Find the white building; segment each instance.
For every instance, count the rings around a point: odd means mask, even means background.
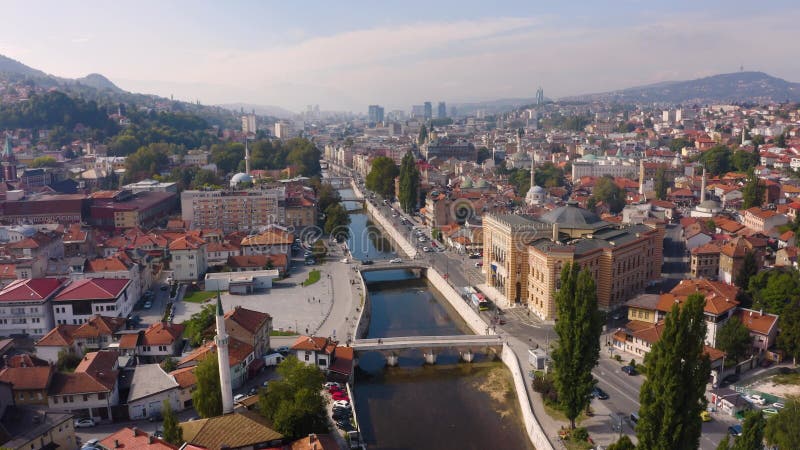
[[[90,278],[71,282],[53,298],[52,305],[56,324],[64,324],[77,325],[85,323],[96,314],[111,316],[127,317],[132,311],[136,301],[129,293],[131,281],[127,279]]]
[[[209,273],[205,275],[205,291],[228,291],[232,294],[248,294],[258,290],[268,289],[272,287],[272,281],[279,278],[279,272],[276,268],[271,270],[262,270],[242,272],[229,272]]]
[[[582,176],[600,177],[605,175],[609,175],[615,177],[627,177],[636,176],[639,170],[638,165],[633,161],[615,157],[600,157],[590,154],[572,162],[572,179],[577,180]]]
[[[121,188],[132,191],[133,195],[142,192],[168,192],[178,194],[177,183],[173,182],[161,182],[150,179],[146,179],[138,182],[125,185]]]
[[[241,116],[242,128],[242,132],[245,134],[255,134],[257,131],[257,118],[255,114],[249,114]]]
[[[0,335],[9,336],[13,334],[25,334],[37,337],[43,336],[53,328],[54,324],[53,311],[51,305],[53,297],[66,285],[65,279],[47,278],[38,279],[20,279],[14,281],[0,291]]]
[[[207,271],[208,267],[206,259],[206,242],[202,239],[193,235],[185,235],[169,244],[169,249],[171,256],[171,267],[173,270],[173,276],[176,281],[196,281]]]
[[[133,420],[142,419],[155,416],[161,412],[164,400],[168,401],[173,411],[180,411],[184,409],[179,397],[180,387],[174,377],[168,374],[157,364],[139,364],[135,369],[131,382],[130,389],[127,401],[129,418]]]
[[[274,134],[277,138],[284,139],[289,138],[292,132],[292,128],[291,124],[283,121],[275,122],[274,129]]]

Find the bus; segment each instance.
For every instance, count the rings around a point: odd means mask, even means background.
[[[481,311],[485,311],[489,309],[489,303],[486,299],[484,295],[480,293],[472,293],[470,299],[473,305]]]

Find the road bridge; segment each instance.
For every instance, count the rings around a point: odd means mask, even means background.
[[[476,349],[488,353],[499,353],[504,343],[501,335],[454,335],[452,336],[412,336],[385,338],[357,339],[350,344],[354,351],[379,351],[385,355],[389,366],[395,366],[398,361],[398,353],[403,350],[416,349],[422,350],[424,358],[428,364],[435,364],[437,355],[435,350],[445,348],[458,350],[462,359],[468,362],[472,362]]]

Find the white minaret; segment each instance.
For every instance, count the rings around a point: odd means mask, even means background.
[[[217,354],[219,369],[221,392],[222,390],[222,414],[233,413],[233,399],[229,361],[228,336],[226,332],[224,320],[224,313],[219,292],[218,291],[217,302],[216,327],[217,334],[215,338],[215,343],[217,347]]]
[[[250,176],[250,155],[248,145],[248,140],[246,136],[245,139],[245,162],[246,168],[245,173]]]
[[[700,198],[700,203],[701,203],[705,200],[706,186],[706,169],[704,165],[701,183]]]

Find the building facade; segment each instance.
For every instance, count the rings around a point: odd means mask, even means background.
[[[181,197],[182,219],[188,222],[193,229],[221,229],[227,233],[238,231],[248,231],[255,228],[275,224],[285,224],[286,220],[285,206],[286,202],[285,189],[281,188],[272,189],[237,191],[183,191]]]

